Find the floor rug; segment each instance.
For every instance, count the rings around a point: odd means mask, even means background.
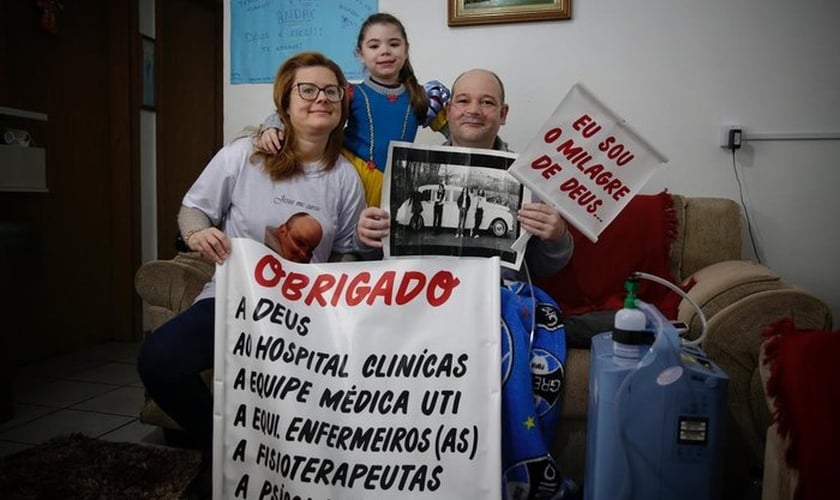
[[[75,434],[55,438],[40,445],[0,459],[0,497],[9,500],[92,500],[177,499],[192,477],[199,462],[199,455],[197,451],[153,445],[104,441]]]

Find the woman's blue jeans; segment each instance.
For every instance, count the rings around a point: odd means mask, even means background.
[[[197,302],[167,322],[146,338],[138,356],[137,367],[141,379],[150,396],[162,410],[180,425],[187,435],[200,445],[203,459],[209,463],[212,451],[212,420],[213,402],[210,390],[201,377],[200,372],[214,367],[214,340],[215,298],[207,298]]]

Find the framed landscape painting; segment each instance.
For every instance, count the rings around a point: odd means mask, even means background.
[[[460,26],[536,21],[563,20],[571,19],[571,0],[448,0],[448,26]]]

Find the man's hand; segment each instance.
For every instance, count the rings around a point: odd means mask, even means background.
[[[357,225],[357,233],[360,241],[367,246],[374,248],[383,248],[382,239],[390,233],[390,220],[388,212],[378,207],[368,207],[362,212]]]
[[[550,240],[559,241],[567,231],[567,223],[555,209],[544,203],[524,203],[517,214],[517,219],[520,223],[522,228],[530,233],[539,237],[544,240]]]
[[[229,238],[221,231],[213,226],[193,233],[188,238],[186,243],[191,250],[200,252],[203,257],[220,265],[230,256],[231,246]]]
[[[262,130],[256,144],[259,150],[269,154],[277,154],[281,149],[283,144],[284,136],[283,132],[276,128],[267,128]]]

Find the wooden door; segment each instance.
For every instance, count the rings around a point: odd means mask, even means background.
[[[157,115],[157,198],[158,258],[169,258],[175,255],[176,217],[184,194],[222,143],[222,44],[223,6],[219,0],[165,0],[157,2],[156,46],[159,68]]]

